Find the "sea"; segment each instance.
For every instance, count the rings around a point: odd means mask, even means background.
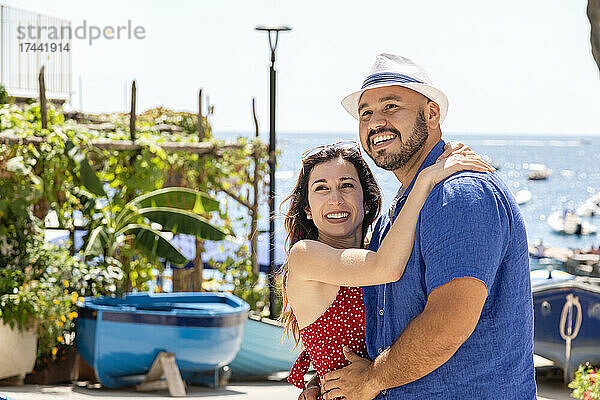
[[[531,200],[519,207],[526,223],[529,243],[534,244],[541,239],[546,246],[588,249],[592,246],[600,246],[600,234],[582,236],[557,234],[551,229],[547,222],[548,216],[555,212],[562,212],[566,209],[575,209],[587,199],[600,191],[600,136],[545,136],[541,135],[461,134],[454,133],[443,136],[445,141],[459,141],[468,145],[478,154],[488,156],[498,168],[497,173],[514,193],[525,189],[531,192]],[[306,150],[319,145],[345,140],[357,140],[357,133],[277,133],[277,146],[278,152],[276,175],[276,206],[278,211],[281,202],[289,194],[295,183],[301,165],[300,154]],[[391,172],[378,168],[367,156],[367,160],[383,193],[383,210],[387,210],[399,186],[397,179]],[[543,164],[553,172],[546,180],[534,181],[528,180],[529,164]],[[268,208],[265,196],[258,229],[268,230]],[[228,140],[241,136],[249,137],[250,134],[214,132],[217,138]],[[276,224],[277,238],[283,237],[282,219],[278,219]],[[600,217],[589,217],[584,219],[600,228]],[[268,132],[261,134],[261,139],[268,143]],[[235,208],[229,212],[245,212]],[[238,220],[238,230],[243,228]]]

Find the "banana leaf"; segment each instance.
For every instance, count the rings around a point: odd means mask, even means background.
[[[220,202],[210,197],[205,193],[192,189],[180,187],[167,187],[139,196],[130,202],[141,208],[156,207],[169,207],[178,209],[191,211],[197,214],[200,214],[219,210]]]
[[[104,249],[108,247],[110,240],[110,234],[105,226],[98,226],[89,233],[90,234],[83,238],[86,242],[84,246],[84,258],[89,256],[93,256],[104,255]]]
[[[217,241],[222,240],[227,236],[227,233],[221,229],[210,224],[205,218],[188,211],[165,207],[150,207],[139,210],[128,219],[130,223],[133,217],[140,217],[147,218],[151,221],[160,224],[163,228],[163,230],[170,231],[176,234],[180,233],[193,235],[200,239],[213,240]]]
[[[128,216],[138,208],[159,207],[166,207],[190,211],[196,214],[201,214],[214,211],[219,211],[219,201],[210,197],[205,193],[196,190],[180,187],[169,187],[161,189],[139,196],[128,203],[117,217],[116,221],[117,225],[121,225],[121,221],[130,220]]]
[[[150,259],[162,258],[166,261],[176,265],[185,265],[188,261],[184,255],[174,246],[170,242],[160,235],[160,232],[153,229],[148,226],[140,224],[129,224],[119,231],[118,234],[133,235],[134,241],[134,246],[147,257]]]

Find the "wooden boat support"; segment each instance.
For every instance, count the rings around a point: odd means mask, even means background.
[[[220,145],[208,142],[194,143],[171,142],[157,143],[151,143],[140,140],[133,142],[129,140],[118,140],[97,139],[88,141],[87,145],[81,146],[83,147],[122,151],[142,149],[145,146],[151,145],[159,147],[166,151],[175,152],[184,152],[208,155],[208,154],[217,155],[222,151],[231,150],[235,150],[243,148],[243,144],[231,143],[227,143]],[[14,145],[31,144],[38,147],[46,141],[41,137],[23,137],[4,133],[0,135],[0,144]]]
[[[164,389],[168,389],[171,397],[185,397],[186,395],[185,385],[182,379],[181,374],[175,360],[175,356],[173,353],[159,352],[145,378],[143,382],[135,387],[137,391],[151,391]],[[163,375],[165,379],[163,380]]]

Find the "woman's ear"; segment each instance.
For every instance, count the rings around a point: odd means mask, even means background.
[[[305,208],[304,210],[307,216],[308,221],[309,220],[312,220],[312,214],[309,208]]]

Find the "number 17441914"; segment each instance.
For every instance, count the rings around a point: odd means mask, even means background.
[[[44,42],[37,43],[33,42],[19,42],[20,51],[23,52],[69,52],[70,48],[69,43],[58,43],[54,42],[50,43]]]

